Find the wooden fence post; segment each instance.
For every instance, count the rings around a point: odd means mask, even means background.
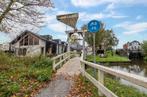
[[[67,56],[69,56],[69,60],[68,58],[69,61],[71,57],[71,51],[70,53],[69,51]]]
[[[102,84],[104,84],[104,72],[100,70],[98,70],[98,81]],[[98,93],[100,97],[104,96],[100,91],[99,89],[98,92]]]
[[[55,58],[53,61],[53,71],[55,71]]]
[[[59,62],[63,61],[62,60],[62,55],[59,59]],[[62,62],[60,65],[61,68],[62,64]]]
[[[81,62],[82,74],[84,76],[86,75],[84,74],[85,72],[85,64]]]

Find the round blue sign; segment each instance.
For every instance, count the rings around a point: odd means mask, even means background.
[[[101,28],[101,22],[96,20],[93,20],[89,22],[88,25],[88,30],[89,32],[94,33],[98,32]]]

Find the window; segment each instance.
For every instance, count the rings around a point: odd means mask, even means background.
[[[39,39],[34,37],[34,45],[39,45]]]
[[[24,39],[24,44],[25,46],[28,45],[28,37],[27,35]]]
[[[22,55],[25,56],[26,54],[27,49],[25,48],[22,48],[18,49],[18,55]]]
[[[29,45],[33,45],[33,38],[30,34],[29,39]]]
[[[23,38],[22,39],[20,42],[20,46],[24,46],[33,45],[39,45],[39,39],[35,37],[31,36],[33,35],[29,35],[27,36],[26,36]]]
[[[20,46],[23,46],[23,38],[20,42]]]

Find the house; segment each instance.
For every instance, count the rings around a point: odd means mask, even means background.
[[[41,55],[39,54],[46,55],[55,55],[60,54],[56,51],[58,43],[57,42],[52,40],[52,36],[48,35],[40,35],[33,33],[29,31],[24,31],[23,33],[18,36],[13,40],[10,43],[10,50],[13,51],[14,51],[14,53],[18,56],[26,56]]]
[[[63,53],[67,51],[67,43],[62,41],[59,39],[55,39],[52,41],[55,41],[57,43],[56,48],[56,53],[59,54]]]
[[[123,45],[123,49],[126,51],[127,51],[129,46],[129,42],[127,42],[127,43]]]
[[[142,50],[141,45],[142,44],[138,41],[135,40],[131,42],[127,42],[127,43],[123,45],[123,49],[125,50],[132,51],[141,51]]]
[[[140,51],[141,49],[141,43],[140,42],[135,40],[135,41],[130,42],[128,45],[128,49],[131,51]]]
[[[141,58],[142,59],[143,58],[143,54],[141,44],[139,41],[133,40],[135,41],[129,42],[123,45],[123,50],[126,52],[130,59],[133,59],[131,58],[136,59],[140,59]]]

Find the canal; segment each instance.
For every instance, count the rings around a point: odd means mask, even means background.
[[[130,73],[131,73],[145,77],[147,77],[147,63],[145,63],[141,61],[133,61],[129,63],[108,63],[110,64],[105,66],[107,66],[114,69],[124,71]],[[116,79],[118,80],[123,84],[130,86],[132,86],[136,88],[142,92],[147,93],[147,89],[144,88],[140,86],[134,84],[123,79],[117,78]]]

